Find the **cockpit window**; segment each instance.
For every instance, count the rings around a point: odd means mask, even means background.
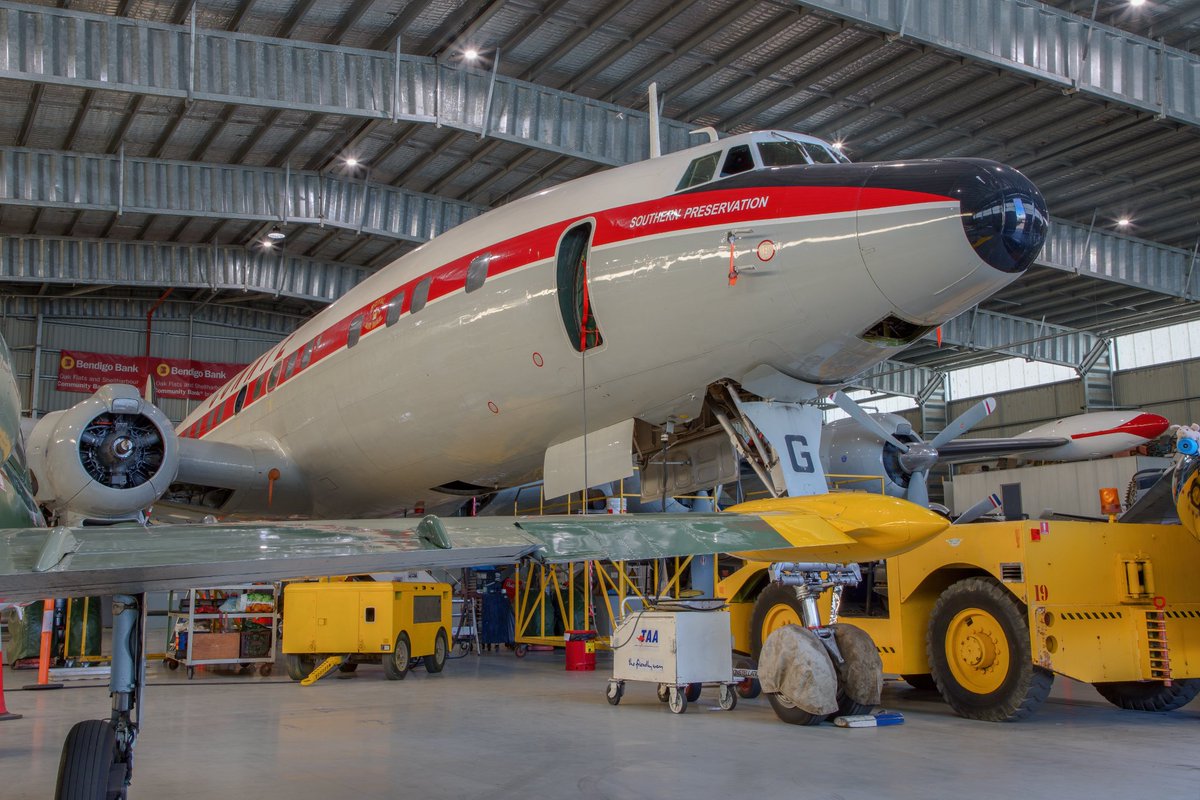
[[[721,154],[717,152],[702,156],[692,161],[689,165],[676,190],[682,190],[711,180],[714,176]]]
[[[748,145],[740,145],[730,149],[726,158],[720,176],[725,177],[754,169],[755,164],[750,149]]]
[[[823,163],[828,164],[839,163],[833,152],[821,145],[810,143],[803,144],[814,163]]]
[[[811,162],[800,142],[785,140],[784,141],[758,142],[759,155],[764,167],[774,167],[798,165],[807,165]]]

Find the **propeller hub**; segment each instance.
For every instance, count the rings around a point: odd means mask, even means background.
[[[909,449],[899,456],[900,463],[908,473],[927,472],[938,462],[938,452],[936,448],[926,443],[914,443],[909,445]]]

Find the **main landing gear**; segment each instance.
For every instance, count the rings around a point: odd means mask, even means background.
[[[110,678],[112,709],[110,720],[85,720],[73,726],[65,740],[60,761],[55,800],[124,800],[132,776],[134,747],[140,723],[140,704],[145,682],[145,631],[146,627],[145,594],[113,596],[113,648]]]

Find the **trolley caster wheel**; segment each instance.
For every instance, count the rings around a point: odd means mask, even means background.
[[[168,670],[172,671],[176,671],[179,667],[179,663],[177,660],[169,659],[164,659],[164,663]]]
[[[691,683],[686,686],[685,692],[685,696],[688,702],[694,702],[699,699],[702,691],[702,683]]]
[[[718,702],[721,709],[728,711],[733,710],[736,706],[738,698],[738,692],[735,688],[736,684],[721,684],[719,688]]]
[[[514,648],[514,655],[518,658],[523,658],[527,655],[528,651],[528,645],[524,644],[517,644]]]
[[[659,702],[666,703],[670,700],[670,687],[666,684],[658,684],[656,692]]]
[[[186,673],[188,680],[193,680],[195,672],[195,667],[189,666],[186,669]]]
[[[685,691],[678,687],[672,686],[669,690],[669,695],[668,706],[672,713],[678,714],[682,714],[687,710],[688,701]]]
[[[624,688],[624,681],[610,681],[607,685],[606,694],[606,698],[609,704],[615,706],[619,704],[623,696]]]
[[[264,663],[259,666],[258,671],[260,676],[265,677],[269,677],[272,673],[273,669],[273,665],[269,663]]]

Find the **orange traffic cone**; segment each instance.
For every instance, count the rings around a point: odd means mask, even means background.
[[[19,714],[11,713],[7,710],[4,696],[3,681],[3,669],[4,661],[2,636],[0,636],[0,721],[18,719],[23,717]]]
[[[49,683],[49,668],[52,645],[52,637],[54,614],[54,600],[49,598],[44,600],[39,653],[39,671],[37,683],[24,686],[24,690],[34,690],[57,689],[63,688],[63,683]]]

